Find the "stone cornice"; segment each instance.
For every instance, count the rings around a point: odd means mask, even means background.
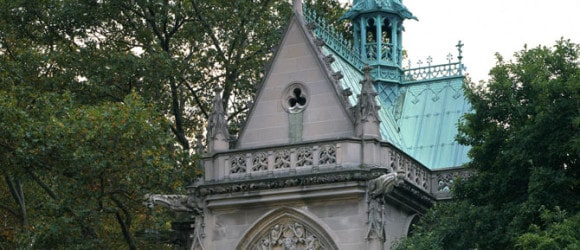
[[[316,173],[312,172],[307,174],[301,173],[298,174],[290,172],[284,175],[279,175],[274,178],[270,176],[264,176],[241,180],[224,180],[212,183],[212,182],[201,184],[198,186],[189,188],[197,188],[202,195],[209,195],[242,192],[248,192],[272,189],[302,186],[326,184],[353,181],[367,181],[388,172],[388,170],[380,168],[364,169],[346,169],[340,170],[340,166],[335,169]]]

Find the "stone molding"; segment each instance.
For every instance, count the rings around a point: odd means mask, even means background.
[[[277,176],[277,178],[260,178],[244,180],[236,180],[232,181],[203,184],[198,187],[201,194],[204,195],[229,194],[239,192],[249,192],[272,189],[294,187],[299,186],[318,185],[342,182],[355,181],[366,181],[379,176],[387,171],[386,169],[344,169],[337,171],[329,171],[298,175]]]

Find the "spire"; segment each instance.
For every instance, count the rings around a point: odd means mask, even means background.
[[[374,81],[371,75],[371,67],[367,65],[364,69],[364,77],[360,83],[362,84],[361,93],[358,97],[358,102],[355,107],[356,127],[356,135],[365,138],[381,138],[379,125],[380,121],[378,111],[380,108],[376,101],[377,94],[372,85]]]
[[[229,149],[229,143],[230,137],[227,124],[225,117],[225,113],[221,96],[221,89],[218,85],[214,90],[215,94],[214,98],[212,102],[212,111],[209,117],[208,121],[207,134],[206,138],[208,143],[208,153],[220,151],[224,151]]]
[[[302,0],[293,0],[293,9],[294,13],[300,16],[304,15],[303,14],[303,6]]]

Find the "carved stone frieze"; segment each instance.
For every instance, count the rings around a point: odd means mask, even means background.
[[[199,187],[200,193],[203,195],[222,194],[226,193],[243,192],[290,187],[307,185],[324,184],[349,181],[366,181],[377,177],[386,172],[386,169],[374,169],[372,170],[350,170],[338,172],[336,171],[331,171],[298,176],[282,176],[275,178],[261,178],[246,180],[204,184]]]
[[[261,250],[300,250],[298,249],[310,250],[327,249],[327,246],[324,246],[315,234],[315,233],[301,223],[290,220],[285,220],[272,226],[269,229],[265,235],[261,236],[256,245],[251,247],[250,249]]]

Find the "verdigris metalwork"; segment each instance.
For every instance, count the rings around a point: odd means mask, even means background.
[[[399,15],[402,19],[413,19],[417,20],[417,18],[402,4],[400,0],[354,0],[353,5],[340,19],[351,19],[355,17],[360,14],[365,13],[376,11],[382,11],[390,13]]]
[[[343,89],[347,89],[354,94],[348,97],[350,104],[356,106],[361,89],[359,82],[363,79],[363,69],[366,64],[372,68],[371,72],[377,97],[377,102],[382,108],[377,112],[381,121],[380,130],[383,139],[396,145],[429,168],[435,169],[459,166],[468,161],[467,153],[468,148],[455,142],[456,125],[461,116],[471,109],[462,92],[464,67],[462,63],[462,42],[457,43],[458,54],[455,61],[451,53],[447,57],[447,63],[434,65],[432,57],[428,57],[424,62],[419,62],[416,67],[402,65],[402,44],[403,20],[416,18],[397,0],[361,0],[353,2],[353,8],[342,17],[351,21],[355,37],[352,41],[339,34],[334,27],[308,9],[304,9],[303,13],[309,28],[320,43],[321,51],[328,58],[324,61],[335,72],[339,72],[344,77],[339,81]]]

